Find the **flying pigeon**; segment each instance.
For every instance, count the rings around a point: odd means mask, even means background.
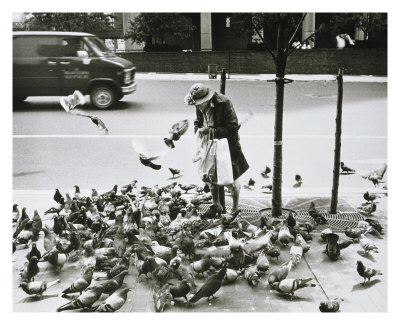
[[[164,141],[167,146],[172,149],[175,147],[174,142],[174,141],[178,141],[183,134],[187,131],[189,125],[188,120],[182,120],[172,125],[168,136],[164,138]]]
[[[150,155],[144,145],[140,142],[135,139],[132,139],[131,142],[133,148],[139,156],[140,161],[144,166],[149,167],[155,170],[159,170],[163,166],[155,164],[154,165],[153,161],[165,155],[170,149],[165,149],[162,151],[156,154]]]
[[[261,174],[263,178],[267,178],[270,176],[268,175],[271,171],[271,170],[267,165],[265,169],[262,173],[261,171]]]
[[[73,94],[68,96],[62,97],[59,99],[61,105],[67,112],[71,112],[76,106],[85,104],[85,99],[83,95],[80,91],[76,90],[75,90]]]

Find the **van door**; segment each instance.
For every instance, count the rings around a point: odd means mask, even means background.
[[[60,61],[61,83],[62,93],[69,94],[76,90],[78,90],[85,94],[87,89],[88,83],[90,79],[90,59],[83,59],[78,56],[77,51],[85,50],[85,51],[89,52],[88,46],[87,48],[82,37],[70,36],[65,36],[60,38],[60,50],[61,54]]]
[[[58,38],[54,36],[50,36],[40,35],[36,36],[32,35],[13,36],[13,84],[14,94],[22,94],[27,96],[31,95],[35,96],[46,95],[58,95],[60,90],[60,81],[58,59]]]

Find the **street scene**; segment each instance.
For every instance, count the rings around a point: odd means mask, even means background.
[[[129,50],[119,53],[120,42],[101,38],[106,44],[125,60],[110,56],[109,61],[117,60],[130,76],[118,94],[113,87],[96,84],[86,90],[62,80],[57,91],[50,92],[51,82],[29,93],[18,85],[31,77],[17,78],[18,57],[14,54],[14,96],[12,128],[13,164],[13,265],[12,300],[13,312],[163,312],[167,313],[220,312],[343,312],[388,312],[387,180],[387,117],[387,74],[340,72],[341,65],[316,73],[305,74],[293,69],[280,80],[274,70],[248,74],[232,61],[227,74],[226,65],[218,64],[216,76],[209,74],[213,65],[204,64],[206,71],[145,71],[128,60]],[[206,167],[211,129],[218,140],[225,139],[229,155],[230,182],[218,183],[225,171],[218,166],[218,142],[213,175]],[[19,31],[15,32],[14,53],[19,41],[25,48],[31,38],[47,37],[46,46],[54,46],[49,33]],[[303,31],[298,52],[302,44],[309,44],[319,33],[307,31],[305,14],[301,19]],[[75,63],[63,57],[46,59],[52,70],[59,65],[66,77],[65,67]],[[82,38],[85,44],[97,44],[93,36],[57,33],[55,37]],[[206,110],[223,106],[223,119]],[[279,104],[279,84],[284,90],[284,100]],[[282,110],[281,128],[277,123],[279,106]],[[205,50],[194,41],[193,52]],[[239,17],[227,16],[226,26]],[[352,33],[350,37],[357,44],[359,37]],[[330,51],[338,51],[334,42]],[[199,116],[206,120],[200,125]]]

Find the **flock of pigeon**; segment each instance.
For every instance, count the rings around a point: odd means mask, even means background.
[[[204,298],[210,302],[222,285],[235,282],[240,277],[245,279],[250,286],[257,286],[263,278],[267,279],[271,290],[292,297],[299,289],[316,286],[312,278],[290,278],[290,271],[298,265],[310,247],[309,243],[321,228],[320,235],[326,244],[325,251],[330,260],[338,260],[341,250],[358,242],[366,254],[377,253],[378,248],[367,234],[383,233],[383,228],[379,222],[371,217],[359,222],[356,228],[346,229],[347,240],[343,240],[327,226],[327,221],[311,201],[309,209],[310,221],[300,223],[290,212],[287,218],[278,220],[262,216],[258,225],[251,224],[240,213],[234,217],[228,213],[218,218],[216,212],[209,208],[204,214],[200,206],[211,202],[211,195],[207,186],[185,185],[175,182],[163,187],[139,187],[136,180],[124,186],[115,185],[112,190],[99,194],[94,188],[89,196],[82,195],[79,186],[75,186],[74,195],[62,195],[57,188],[54,195],[54,205],[43,213],[51,216],[51,222],[45,225],[36,209],[32,218],[27,215],[25,206],[20,212],[16,203],[13,207],[13,254],[19,245],[30,248],[25,266],[20,273],[20,287],[29,295],[40,296],[50,287],[56,285],[60,286],[60,294],[69,301],[58,307],[56,311],[77,310],[88,312],[113,312],[118,310],[126,303],[128,291],[133,290],[124,283],[124,277],[135,269],[139,280],[146,277],[153,290],[154,309],[159,312],[174,305],[175,300],[184,299],[188,305],[195,307],[196,302]],[[55,274],[62,271],[64,265],[77,262],[79,266],[75,282],[63,284],[58,278],[50,281],[34,281],[40,270],[37,263],[47,263],[53,267]],[[383,273],[358,261],[356,270],[365,281]],[[335,312],[339,310],[342,299],[337,298],[320,302],[319,309],[323,312]],[[290,247],[290,258],[279,266],[271,267],[271,259],[279,259],[281,247]],[[366,192],[364,207],[374,206],[377,196]],[[40,252],[36,243],[43,232],[43,243],[44,251]],[[184,198],[187,191],[197,191],[188,199]],[[106,299],[101,300],[102,295],[107,295]]]
[[[124,186],[115,185],[111,190],[99,194],[94,188],[89,196],[84,196],[76,184],[73,195],[62,195],[57,188],[53,197],[54,205],[45,211],[43,215],[51,215],[50,222],[45,224],[36,209],[31,219],[28,215],[24,206],[20,212],[17,204],[13,204],[13,254],[19,246],[30,247],[26,263],[19,273],[21,289],[29,295],[41,296],[50,286],[60,286],[60,295],[69,300],[57,308],[58,312],[73,310],[88,312],[116,312],[126,303],[128,292],[133,289],[124,282],[125,277],[135,270],[138,279],[147,278],[153,290],[154,310],[160,312],[172,307],[175,301],[184,299],[186,305],[195,307],[197,302],[204,298],[210,302],[222,286],[234,282],[239,278],[244,278],[250,286],[256,287],[265,277],[272,291],[292,297],[299,290],[306,287],[316,287],[313,278],[302,278],[290,277],[291,270],[297,266],[310,248],[310,242],[318,231],[325,244],[324,252],[332,262],[338,259],[342,250],[358,242],[365,254],[378,253],[378,248],[367,234],[383,234],[383,226],[371,215],[376,209],[377,196],[367,192],[363,195],[366,202],[359,209],[367,218],[359,222],[357,227],[345,229],[346,240],[342,240],[328,227],[326,219],[311,201],[308,211],[311,221],[299,222],[291,212],[286,218],[277,219],[261,216],[259,224],[252,224],[240,213],[234,216],[227,213],[218,218],[216,211],[212,209],[202,212],[201,206],[210,204],[212,198],[207,186],[177,184],[176,180],[167,186],[139,187],[135,180]],[[34,281],[39,272],[39,263],[47,263],[53,267],[56,274],[68,263],[76,263],[80,266],[74,282],[64,284],[58,279],[47,281]],[[166,153],[148,154],[142,144],[132,140],[132,145],[139,155],[139,159],[143,165],[157,170],[162,167],[152,162]],[[169,135],[163,139],[169,150],[174,148],[174,144],[188,128],[188,121],[184,120],[173,125]],[[84,100],[76,93],[62,99],[61,104],[67,111],[82,116],[74,107]],[[356,271],[365,281],[383,273],[358,261]],[[338,297],[320,302],[319,308],[321,312],[338,312],[342,299]],[[382,168],[360,175],[379,187],[386,170],[386,163]],[[278,264],[281,247],[290,247],[289,259],[280,265],[271,268],[271,260],[276,258]],[[102,130],[108,132],[103,122],[91,116],[82,115],[88,117]],[[341,163],[342,174],[355,174],[354,170]],[[43,233],[44,251],[40,252],[36,243]],[[301,175],[295,175],[295,187],[300,187],[303,181]],[[181,171],[170,168],[173,178],[181,176]],[[268,166],[261,174],[263,178],[268,178],[271,170]],[[251,178],[245,188],[254,189],[255,181]],[[197,195],[184,196],[190,191]],[[262,188],[272,189],[271,185]]]

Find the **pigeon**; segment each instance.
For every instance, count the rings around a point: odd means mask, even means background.
[[[28,263],[22,271],[21,271],[20,275],[23,281],[28,282],[29,282],[33,281],[35,276],[39,273],[38,263],[38,259],[36,256],[32,256],[29,261]]]
[[[59,312],[67,310],[72,310],[85,308],[86,309],[92,307],[93,304],[99,299],[102,294],[104,287],[103,285],[99,285],[83,292],[82,294],[75,299],[59,307],[58,307],[56,311]]]
[[[361,261],[357,261],[357,271],[360,276],[364,278],[364,284],[367,278],[369,283],[371,278],[377,275],[382,275],[383,273],[379,270],[371,268],[367,268]]]
[[[267,165],[265,169],[262,173],[261,171],[261,174],[263,178],[267,178],[270,176],[268,175],[271,171],[271,170]]]
[[[169,132],[169,135],[164,138],[164,141],[167,146],[172,149],[175,147],[174,142],[174,141],[178,141],[183,134],[187,131],[189,124],[188,120],[182,120],[172,125],[172,126]]]
[[[80,192],[80,187],[77,185],[72,186],[74,187],[74,196],[76,199],[80,199],[82,196]]]
[[[292,300],[295,291],[302,288],[307,287],[314,287],[317,285],[313,283],[307,283],[313,279],[311,278],[307,278],[309,279],[286,279],[279,281],[281,282],[276,282],[271,285],[272,289],[275,290],[280,293],[288,294],[290,295]]]
[[[56,267],[56,271],[59,272],[67,261],[69,260],[69,255],[64,253],[62,253],[56,250],[53,250],[52,252],[51,250],[45,258],[50,264]]]
[[[373,183],[375,187],[379,186],[379,183],[382,183],[382,180],[387,168],[387,164],[385,163],[383,163],[380,167],[372,171],[369,171],[365,173],[359,173],[362,178],[369,180]]]
[[[272,192],[272,184],[268,184],[270,185],[264,185],[260,188],[262,189],[266,189],[270,192]]]
[[[370,215],[376,211],[376,208],[377,206],[375,202],[372,202],[370,206],[364,207],[358,207],[358,211],[363,214],[368,215]]]
[[[45,215],[52,213],[56,213],[58,214],[64,209],[65,203],[65,201],[63,197],[61,197],[60,200],[60,202],[56,205],[50,208],[44,212],[44,216]]]
[[[308,212],[310,216],[314,219],[317,224],[327,224],[327,220],[316,210],[314,202],[311,202],[309,208]]]
[[[103,132],[104,135],[108,135],[109,130],[101,119],[95,116],[90,115],[82,113],[77,111],[75,114],[81,116],[89,118],[98,128],[99,131]]]
[[[376,253],[379,253],[378,248],[372,241],[363,234],[361,234],[360,245],[363,249],[364,251],[364,255],[368,253],[370,251],[372,251]]]
[[[61,281],[62,280],[58,279],[53,281],[48,282],[44,281],[22,282],[20,283],[19,287],[21,287],[24,291],[25,292],[30,295],[42,295],[46,290],[52,286],[61,282]]]
[[[254,190],[255,186],[255,180],[251,178],[249,179],[247,184],[243,185],[243,188],[250,190]]]
[[[179,187],[186,193],[191,190],[197,187],[197,185],[193,184],[186,185],[178,184]]]
[[[30,218],[27,214],[26,211],[26,207],[23,207],[22,209],[21,216],[18,221],[16,229],[13,234],[13,238],[17,238],[21,231],[23,230],[30,220]]]
[[[115,312],[119,310],[125,303],[127,299],[128,292],[132,290],[132,288],[123,288],[116,291],[106,299],[98,306],[94,307],[93,306],[91,310],[88,311],[101,312]]]
[[[91,283],[93,276],[93,267],[86,267],[84,270],[83,274],[69,286],[69,287],[62,291],[63,295],[73,294],[78,293],[82,294],[82,292],[88,288]]]
[[[338,312],[340,308],[340,304],[344,301],[342,298],[335,298],[329,300],[320,302],[319,310],[322,312]]]
[[[34,210],[34,215],[32,218],[32,231],[34,239],[35,240],[38,238],[39,234],[42,229],[42,221],[39,214],[37,210]]]
[[[80,105],[84,105],[85,103],[85,99],[83,95],[80,91],[76,90],[75,90],[73,94],[68,96],[62,97],[59,99],[61,106],[67,111],[65,112],[70,112],[76,107]]]
[[[282,225],[282,226],[279,231],[278,236],[278,240],[281,244],[286,245],[291,241],[294,241],[294,237],[293,236],[289,231],[288,227],[286,225]]]
[[[58,188],[55,189],[55,195],[54,193],[53,199],[56,203],[60,203],[60,202],[63,197]]]
[[[294,228],[296,225],[296,220],[291,212],[289,212],[289,214],[287,218],[286,219],[286,224],[289,226],[287,227]]]
[[[34,256],[36,256],[38,260],[41,258],[41,253],[37,248],[36,244],[34,243],[32,243],[31,251],[26,255],[26,257],[28,261]]]
[[[124,270],[118,274],[111,279],[104,282],[99,285],[96,285],[92,287],[89,287],[86,291],[98,286],[102,286],[102,293],[110,295],[121,287],[123,283],[125,277],[128,273],[128,270]]]
[[[46,252],[49,252],[56,244],[56,235],[46,224],[42,229],[44,233],[44,247]]]
[[[296,188],[298,187],[301,187],[301,185],[303,182],[302,177],[298,174],[295,175],[295,179],[296,183],[292,186]]]
[[[207,278],[207,279],[203,285],[195,294],[189,301],[190,303],[194,303],[198,301],[202,298],[207,298],[208,302],[212,296],[219,290],[222,284],[222,280],[223,280],[226,274],[227,270],[226,268],[222,268],[222,269],[217,272],[219,273],[214,274]]]
[[[178,169],[173,168],[169,168],[169,169],[172,174],[172,176],[173,178],[181,176],[181,171]]]
[[[289,261],[283,264],[279,268],[271,270],[271,271],[268,275],[268,283],[271,285],[276,282],[279,282],[285,279],[288,275],[292,267],[293,262],[294,261],[290,260]]]
[[[209,255],[205,255],[202,259],[199,260],[192,263],[191,262],[191,267],[196,273],[200,273],[203,274],[210,269],[211,265],[211,258]]]
[[[13,214],[12,221],[13,223],[17,223],[18,220],[20,216],[20,213],[18,209],[18,204],[13,204]]]
[[[165,155],[169,150],[170,149],[164,150],[156,154],[151,155],[147,153],[147,150],[142,143],[132,138],[131,143],[133,148],[139,156],[140,161],[144,166],[149,167],[155,170],[159,170],[163,166],[155,164],[154,165],[153,161]]]
[[[383,228],[381,224],[377,221],[370,218],[366,218],[365,221],[368,222],[369,225],[378,232],[382,235],[383,233]]]
[[[247,281],[250,286],[257,286],[260,280],[261,276],[259,271],[258,270],[257,265],[252,265],[244,270],[244,277]]]
[[[339,235],[338,235],[334,233],[328,233],[325,238],[327,243],[326,246],[325,252],[328,256],[330,260],[334,261],[338,259],[340,255],[340,249],[338,245]]]
[[[153,300],[156,313],[157,312],[163,312],[166,307],[172,303],[172,296],[170,293],[169,285],[168,284],[164,284],[164,285],[154,290],[153,295]]]
[[[67,222],[64,215],[54,215],[54,218],[53,223],[54,221],[53,227],[52,229],[55,234],[59,236],[63,235],[64,233],[67,229]]]
[[[355,173],[355,170],[350,168],[343,163],[345,162],[340,162],[341,169],[343,173]]]
[[[191,287],[187,280],[181,280],[178,285],[171,285],[169,289],[170,294],[171,294],[173,299],[179,298],[181,297],[185,298],[186,302],[187,300],[188,302],[187,295],[190,291]]]
[[[271,257],[274,258],[276,257],[277,261],[279,260],[280,252],[280,251],[279,247],[275,246],[269,245],[266,250],[266,254]]]
[[[368,202],[366,203],[374,203],[372,202],[380,196],[372,194],[371,194],[367,191],[363,194],[363,198]]]
[[[258,255],[256,262],[258,272],[267,272],[269,269],[269,262],[265,249]]]

